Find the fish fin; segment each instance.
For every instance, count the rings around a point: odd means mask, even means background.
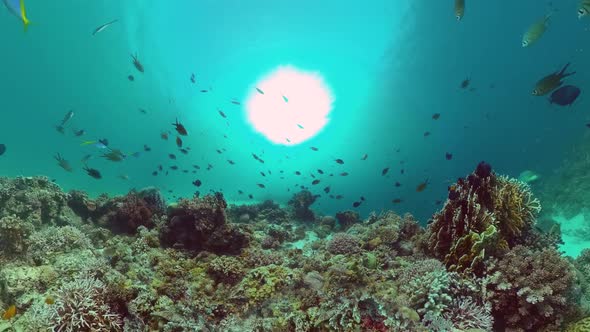
[[[20,10],[21,18],[23,22],[24,26],[24,31],[26,32],[28,29],[28,27],[30,24],[31,23],[27,17],[26,12],[24,1],[25,0],[20,0]]]

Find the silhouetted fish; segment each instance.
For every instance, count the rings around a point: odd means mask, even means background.
[[[565,86],[561,87],[553,92],[550,96],[549,101],[552,105],[554,103],[563,106],[571,106],[575,101],[579,95],[580,95],[581,91],[578,87],[570,85]]]
[[[384,176],[388,173],[389,169],[389,167],[385,168],[382,170],[382,176]]]
[[[0,144],[0,156],[3,155],[6,151],[6,145],[4,144]]]
[[[451,153],[446,152],[445,156],[446,160],[451,160],[453,156]]]

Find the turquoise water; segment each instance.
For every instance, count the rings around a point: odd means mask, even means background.
[[[584,85],[587,67],[588,21],[575,19],[577,1],[556,2],[550,26],[538,43],[524,50],[519,43],[526,28],[551,9],[548,3],[533,1],[504,1],[499,4],[469,3],[464,19],[458,24],[449,3],[418,1],[373,1],[368,3],[306,0],[293,3],[270,1],[181,1],[169,2],[121,1],[82,2],[76,1],[47,2],[30,0],[26,2],[29,19],[33,22],[26,34],[17,19],[4,9],[0,15],[4,49],[0,131],[8,152],[2,156],[2,176],[45,174],[67,189],[82,189],[92,193],[124,193],[133,187],[157,186],[172,200],[175,196],[190,196],[197,189],[190,183],[198,178],[204,183],[199,191],[223,190],[229,201],[244,201],[251,192],[255,202],[269,198],[285,203],[299,184],[311,187],[311,176],[298,177],[293,174],[297,169],[305,175],[318,168],[337,174],[345,170],[350,176],[327,178],[312,191],[320,195],[326,183],[345,199],[335,200],[323,195],[314,207],[326,214],[348,208],[363,195],[367,200],[357,209],[364,215],[373,210],[390,209],[412,213],[423,222],[439,207],[434,203],[445,198],[448,183],[470,172],[479,160],[489,161],[498,173],[516,176],[527,168],[546,175],[559,164],[563,153],[588,130],[583,125],[588,119]],[[250,128],[244,108],[230,103],[231,98],[242,100],[251,92],[257,80],[280,65],[289,65],[321,73],[336,98],[328,125],[314,138],[297,146],[274,145]],[[560,68],[568,61],[577,74],[566,80],[583,88],[582,96],[570,109],[549,105],[545,98],[529,95],[537,79]],[[130,153],[142,150],[145,143],[153,150],[116,164],[103,159],[96,148],[81,145],[82,141],[108,138],[111,147]],[[160,140],[160,132],[171,130],[176,117],[190,130],[183,143],[192,149],[186,156],[178,152],[172,134],[169,141]],[[88,165],[103,172],[100,181],[85,175],[80,158],[93,153]],[[54,127],[71,108],[76,113],[63,136]],[[51,157],[58,152],[74,166],[74,173],[64,172]],[[180,171],[151,176],[157,166],[179,165]],[[145,68],[144,75],[135,70],[129,54],[137,54]],[[115,18],[120,21],[92,37],[94,28]],[[458,88],[464,78],[470,77],[473,91]],[[416,186],[427,179],[431,182],[424,192],[416,192]],[[216,110],[219,106],[228,116],[229,128]],[[83,137],[74,137],[71,128],[87,130]],[[251,152],[263,156],[264,166],[251,157]],[[191,173],[193,163],[202,166],[196,175]],[[263,179],[258,172],[270,170],[272,175]],[[381,177],[381,169],[391,167],[388,176]],[[197,85],[190,83],[190,73],[196,74]],[[334,157],[346,160],[343,166],[333,162]],[[431,120],[433,112],[442,114],[438,121]],[[453,153],[453,160],[444,160],[445,152]],[[178,161],[168,159],[168,153],[176,153]],[[279,170],[285,170],[285,180],[278,179]],[[393,198],[402,198],[403,203],[392,205]],[[208,162],[215,166],[210,172],[204,170]],[[223,148],[227,150],[221,156],[214,150]],[[266,183],[266,189],[257,188],[256,183]],[[136,79],[131,83],[126,77],[132,73]],[[129,180],[118,179],[119,175],[129,175]],[[368,161],[359,160],[367,152]],[[214,89],[200,94],[199,89]]]

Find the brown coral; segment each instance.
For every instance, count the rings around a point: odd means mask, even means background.
[[[522,243],[531,229],[536,215],[540,209],[539,202],[532,195],[528,186],[515,180],[495,175],[488,164],[481,162],[473,173],[465,179],[459,179],[456,184],[450,186],[448,199],[442,210],[434,215],[432,222],[428,228],[429,235],[428,246],[429,251],[436,257],[442,260],[451,271],[474,273],[479,276],[483,274],[485,267],[483,261],[489,257],[501,257],[509,248]]]

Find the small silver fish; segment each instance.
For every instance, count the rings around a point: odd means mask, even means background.
[[[92,34],[93,36],[101,32],[107,28],[111,25],[119,21],[117,20],[119,19],[115,19],[115,20],[109,22],[101,25],[94,30]]]
[[[548,25],[549,20],[551,16],[551,12],[543,18],[532,24],[524,34],[522,38],[522,47],[527,47],[533,44],[542,37],[546,30]]]

